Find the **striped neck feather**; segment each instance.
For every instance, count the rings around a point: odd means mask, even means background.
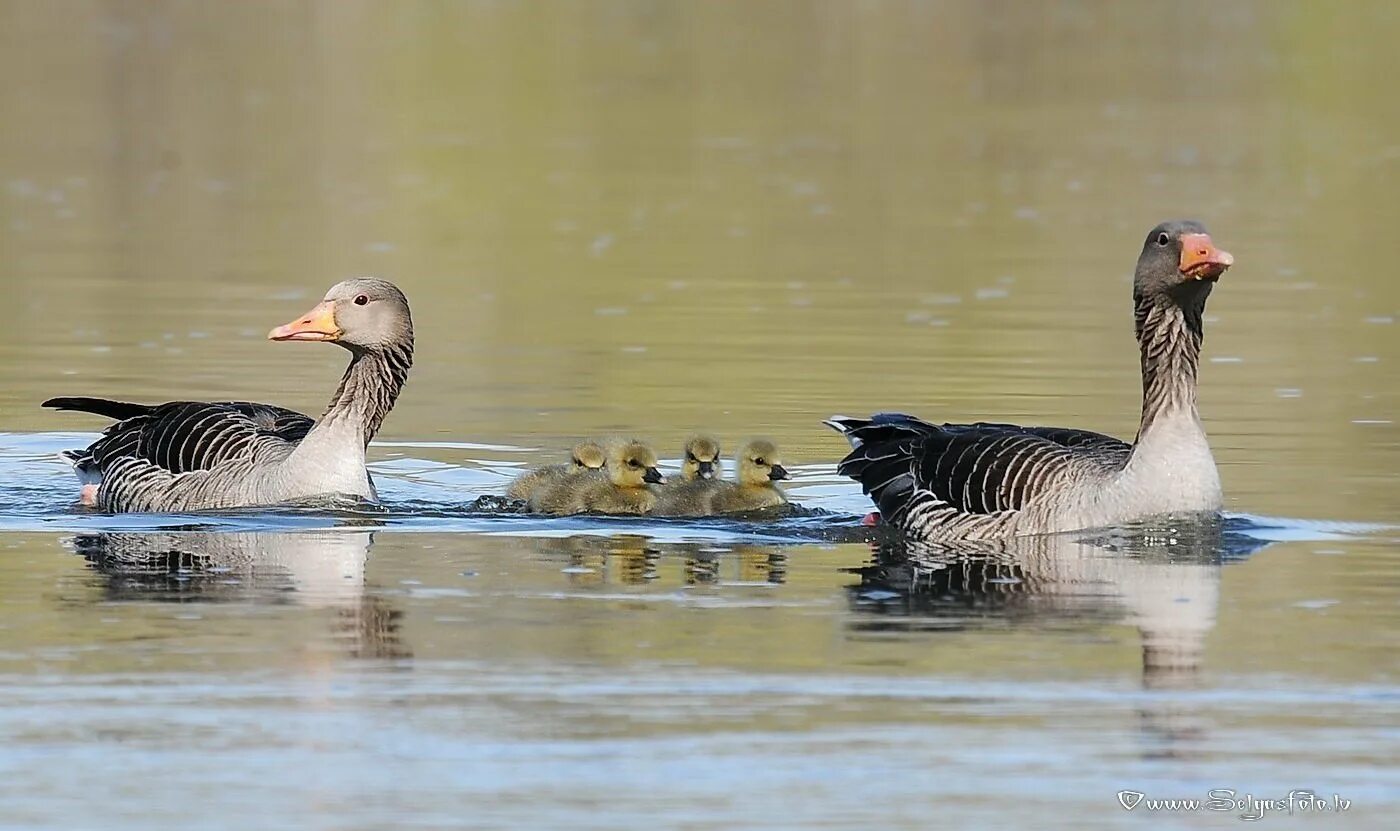
[[[1181,296],[1157,295],[1136,298],[1136,332],[1140,347],[1143,390],[1142,415],[1138,440],[1157,422],[1187,417],[1197,422],[1197,377],[1203,334],[1203,311],[1210,287],[1208,283],[1202,288],[1191,287],[1190,292]]]
[[[322,423],[349,421],[358,426],[362,442],[366,446],[374,437],[393,406],[407,378],[413,357],[413,342],[411,334],[405,341],[374,350],[354,350],[354,355],[343,376],[340,384],[321,419]]]

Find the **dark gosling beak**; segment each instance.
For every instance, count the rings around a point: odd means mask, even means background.
[[[644,482],[654,484],[665,484],[665,478],[656,467],[647,467],[643,478]]]
[[[698,476],[702,479],[710,479],[714,477],[715,469],[715,463],[712,461],[701,461],[698,466]]]
[[[770,480],[784,480],[792,478],[790,474],[782,465],[774,464],[771,469],[769,475]]]

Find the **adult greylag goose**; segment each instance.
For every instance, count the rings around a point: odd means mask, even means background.
[[[606,452],[599,442],[587,440],[578,443],[572,448],[569,463],[548,465],[522,473],[513,480],[506,493],[509,498],[528,502],[534,494],[544,489],[549,488],[575,475],[600,471],[604,466],[606,459]]]
[[[268,333],[271,340],[331,342],[348,349],[352,356],[340,384],[320,419],[275,406],[246,402],[175,402],[147,405],[92,398],[53,398],[44,407],[87,412],[118,419],[88,448],[64,452],[83,483],[83,501],[111,512],[163,512],[262,506],[334,495],[373,500],[378,498],[365,464],[365,449],[390,410],[408,376],[413,354],[413,330],[408,301],[395,285],[379,279],[355,279],[339,283],[307,314]]]
[[[610,514],[645,514],[650,512],[657,498],[653,485],[663,484],[665,479],[658,470],[656,453],[644,442],[633,439],[612,442],[608,450],[607,461],[601,475],[594,474],[572,477],[538,494],[531,501],[531,509],[537,512],[564,515],[588,512]]]
[[[791,477],[783,466],[777,446],[772,441],[756,439],[742,447],[737,457],[735,481],[700,480],[674,490],[662,489],[653,513],[672,516],[705,516],[752,511],[786,504],[787,498],[777,482]]]
[[[1233,256],[1217,248],[1200,222],[1177,221],[1160,224],[1148,234],[1136,266],[1133,293],[1143,386],[1141,422],[1133,444],[1090,431],[989,423],[933,425],[904,414],[885,413],[866,419],[834,417],[826,423],[845,435],[855,449],[840,463],[837,471],[858,481],[876,504],[883,519],[912,537],[925,540],[986,539],[1107,526],[1158,514],[1219,511],[1222,502],[1220,481],[1197,409],[1197,375],[1206,301],[1216,281],[1233,263]]]

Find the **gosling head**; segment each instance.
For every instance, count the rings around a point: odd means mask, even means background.
[[[773,442],[767,440],[759,439],[751,441],[742,448],[738,457],[738,479],[741,485],[769,485],[773,482],[792,478],[789,472],[783,467],[779,450]]]
[[[607,458],[606,467],[611,482],[618,487],[633,488],[640,488],[648,484],[662,484],[666,480],[657,467],[658,461],[655,453],[646,443],[635,440],[628,440],[615,443],[610,447]]]
[[[1135,270],[1134,295],[1137,300],[1164,295],[1178,299],[1203,298],[1209,294],[1213,285],[1234,262],[1233,255],[1216,247],[1202,224],[1191,219],[1161,223],[1147,235]]]
[[[720,471],[720,446],[717,439],[706,435],[695,435],[685,443],[681,477],[683,481],[693,481],[699,479],[711,479],[718,478]]]
[[[606,464],[606,451],[597,441],[587,440],[577,444],[572,448],[570,462],[575,471],[601,470]]]
[[[413,331],[411,315],[406,297],[395,285],[385,280],[370,278],[359,278],[344,281],[332,286],[321,302],[300,318],[270,331],[267,338],[279,341],[318,341],[335,343],[355,352],[370,352],[394,349],[412,351]]]

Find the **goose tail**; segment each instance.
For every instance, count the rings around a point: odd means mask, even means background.
[[[93,484],[100,484],[102,477],[90,452],[86,450],[64,450],[57,454],[58,458],[71,466],[79,479],[84,485]]]
[[[853,432],[863,425],[869,423],[864,420],[841,415],[834,415],[823,421],[822,423],[839,433],[850,442],[853,448],[858,448],[862,442]]]
[[[147,405],[92,397],[55,397],[45,401],[40,405],[45,408],[84,412],[108,417],[119,421],[149,414],[153,408]]]
[[[858,449],[868,442],[886,440],[902,436],[921,435],[939,429],[908,414],[894,412],[874,414],[868,418],[856,418],[834,414],[823,423],[840,433],[845,437],[854,449]]]

